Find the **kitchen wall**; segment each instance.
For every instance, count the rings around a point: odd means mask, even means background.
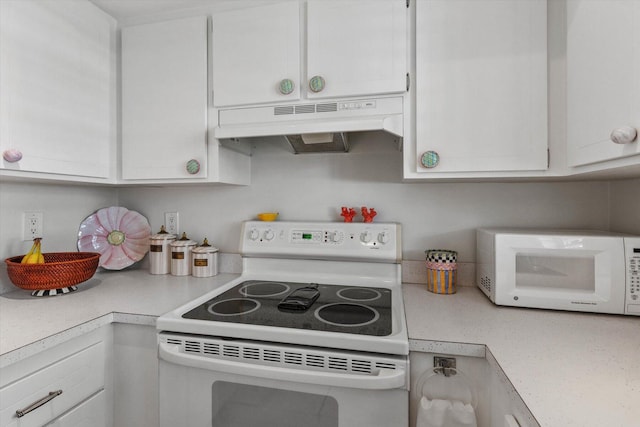
[[[149,219],[154,230],[159,228],[165,211],[178,211],[180,215],[180,228],[196,241],[206,237],[224,252],[237,252],[240,221],[254,218],[259,211],[280,211],[280,220],[299,220],[340,221],[340,206],[373,207],[378,211],[377,221],[392,221],[403,223],[403,247],[405,259],[422,260],[426,248],[450,248],[458,250],[462,261],[475,261],[475,228],[481,226],[501,226],[601,228],[607,229],[609,225],[609,186],[608,182],[452,183],[403,183],[401,179],[402,167],[401,153],[392,138],[379,133],[363,133],[352,139],[352,149],[350,153],[294,155],[282,139],[267,139],[253,142],[252,183],[249,187],[218,186],[166,188],[129,188],[120,190],[119,199],[121,204],[144,213]]]
[[[593,228],[640,233],[640,179],[606,182],[498,182],[402,183],[401,154],[394,139],[383,134],[363,133],[352,138],[352,148],[350,153],[294,155],[284,140],[275,138],[253,141],[252,185],[247,187],[231,186],[189,185],[168,188],[158,187],[131,187],[119,188],[54,184],[0,183],[0,257],[4,258],[25,252],[31,244],[21,240],[23,211],[40,211],[44,213],[44,245],[46,251],[75,251],[78,226],[85,217],[101,207],[120,205],[140,212],[148,218],[154,231],[158,231],[166,211],[179,211],[180,228],[196,241],[206,237],[224,252],[237,253],[240,224],[261,211],[279,211],[282,220],[299,220],[340,221],[340,206],[373,207],[378,211],[377,221],[401,222],[403,226],[404,260],[422,260],[426,248],[451,248],[459,251],[461,262],[473,262],[475,257],[475,227],[487,226],[560,227]],[[0,277],[0,293],[12,289],[2,266]]]
[[[25,253],[32,246],[32,241],[22,241],[22,216],[24,211],[33,211],[42,212],[44,221],[43,226],[44,237],[43,242],[43,251],[51,252],[75,251],[79,224],[90,214],[101,207],[117,205],[117,189],[106,187],[50,184],[36,184],[1,181],[0,186],[0,255],[1,259]],[[0,271],[0,294],[15,289],[10,283],[6,274],[6,267],[3,262]]]
[[[640,235],[640,178],[620,181],[613,181],[611,184],[610,205],[611,229],[617,231],[636,234]]]

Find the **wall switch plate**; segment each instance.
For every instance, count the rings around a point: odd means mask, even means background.
[[[164,221],[165,229],[168,233],[178,235],[179,225],[179,219],[178,212],[164,212]]]
[[[43,238],[43,212],[23,212],[23,241],[31,241],[35,238]]]

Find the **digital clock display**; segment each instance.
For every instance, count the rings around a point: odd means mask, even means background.
[[[302,239],[305,240],[312,240],[313,237],[311,233],[302,233]]]

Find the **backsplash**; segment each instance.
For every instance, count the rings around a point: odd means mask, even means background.
[[[424,250],[434,248],[451,249],[459,252],[459,285],[473,287],[475,258],[475,228],[483,226],[507,226],[605,229],[640,234],[640,201],[637,197],[640,179],[605,182],[494,182],[404,183],[401,179],[401,154],[392,138],[386,139],[377,134],[364,133],[352,139],[352,151],[345,154],[293,155],[283,140],[267,139],[254,142],[252,162],[252,184],[246,187],[201,185],[174,187],[138,187],[118,188],[94,186],[0,182],[0,253],[2,259],[26,252],[32,243],[22,241],[22,212],[36,211],[44,213],[44,251],[75,251],[78,227],[82,220],[99,208],[118,205],[138,211],[149,219],[153,231],[157,232],[164,219],[164,212],[179,212],[180,231],[186,231],[191,239],[201,241],[205,237],[223,253],[233,257],[238,251],[240,224],[263,211],[278,211],[282,220],[340,221],[340,206],[373,207],[379,212],[374,221],[402,223],[404,282],[425,283]],[[8,281],[3,262],[0,273],[0,293],[16,289]]]

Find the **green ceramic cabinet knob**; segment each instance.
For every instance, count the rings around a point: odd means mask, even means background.
[[[317,75],[312,77],[309,81],[309,87],[312,92],[317,93],[322,91],[325,87],[325,81],[323,77]]]
[[[439,162],[440,158],[438,153],[430,150],[423,153],[420,159],[421,165],[426,168],[433,168],[437,166]]]
[[[192,159],[187,162],[186,167],[187,172],[192,175],[199,173],[200,169],[200,164],[197,160],[193,159]]]
[[[279,88],[279,92],[284,95],[287,95],[292,93],[293,92],[295,87],[294,82],[290,79],[283,79],[280,81]]]

